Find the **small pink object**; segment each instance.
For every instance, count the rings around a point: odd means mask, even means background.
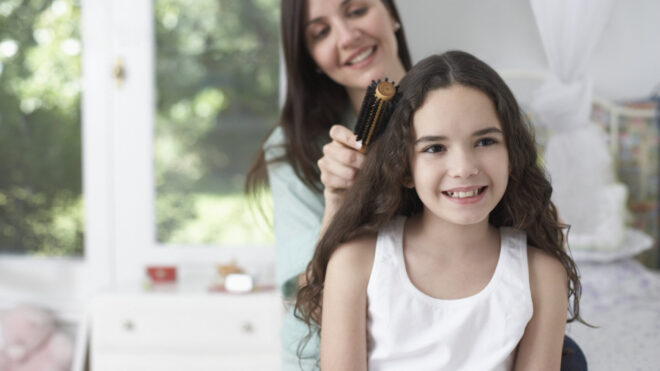
[[[56,330],[54,315],[47,310],[31,306],[21,306],[9,310],[3,314],[0,321],[4,340],[4,348],[0,349],[0,371],[61,371],[70,370],[73,357],[73,342],[70,337]]]

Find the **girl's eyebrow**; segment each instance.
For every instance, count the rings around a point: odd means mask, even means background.
[[[321,21],[323,17],[319,17],[312,19],[304,23],[303,28],[305,29],[310,25],[316,22],[317,22]],[[352,1],[353,0],[344,0],[340,3],[339,8],[342,8]]]
[[[487,134],[489,134],[494,133],[503,135],[503,131],[500,129],[496,127],[490,127],[476,131],[472,134],[473,137],[480,136]]]
[[[420,143],[427,142],[433,142],[446,140],[447,138],[446,136],[430,135],[426,135],[428,136],[423,136],[417,139],[414,144],[416,145]]]
[[[428,136],[423,136],[417,139],[414,144],[416,145],[423,142],[433,142],[446,140],[449,139],[445,136],[439,135],[426,135]],[[473,137],[477,137],[493,133],[503,135],[503,131],[496,127],[490,127],[482,129],[475,131],[472,135]]]

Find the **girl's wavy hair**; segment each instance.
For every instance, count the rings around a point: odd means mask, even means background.
[[[470,54],[459,51],[450,51],[440,55],[430,56],[414,66],[400,82],[401,97],[383,134],[370,148],[365,162],[343,204],[319,242],[305,273],[307,284],[298,290],[294,314],[310,327],[309,339],[314,329],[320,333],[323,288],[328,260],[339,245],[367,233],[375,233],[396,215],[411,216],[422,212],[423,205],[415,190],[402,186],[412,176],[410,167],[414,138],[413,115],[423,103],[429,92],[456,84],[477,89],[487,95],[493,103],[504,133],[510,164],[510,175],[504,196],[489,215],[489,223],[496,227],[508,226],[525,231],[529,245],[547,252],[558,259],[566,271],[570,304],[568,321],[581,320],[579,313],[580,282],[575,263],[565,251],[565,237],[562,230],[568,226],[559,221],[556,208],[551,201],[552,187],[537,159],[537,152],[531,127],[524,118],[512,93],[500,76],[488,65]]]

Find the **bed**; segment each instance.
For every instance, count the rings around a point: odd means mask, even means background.
[[[579,344],[586,356],[589,369],[597,371],[620,370],[643,371],[660,370],[660,272],[647,268],[632,256],[652,247],[653,241],[648,235],[629,229],[626,234],[625,245],[620,251],[610,253],[574,251],[573,255],[578,266],[582,284],[581,315],[588,323],[598,328],[591,328],[577,322],[569,323],[565,332]]]

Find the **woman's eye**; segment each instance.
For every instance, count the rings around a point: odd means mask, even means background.
[[[361,7],[359,8],[353,9],[348,12],[348,15],[354,17],[359,17],[365,14],[366,14],[367,10],[368,10],[367,7]]]
[[[487,146],[492,145],[497,143],[497,141],[495,139],[491,138],[482,138],[477,141],[476,146]]]
[[[444,152],[445,150],[445,146],[439,144],[435,144],[424,148],[423,151],[423,152],[432,153]]]
[[[327,35],[329,31],[329,27],[323,27],[323,28],[319,30],[312,33],[312,40],[316,41],[321,39]]]

